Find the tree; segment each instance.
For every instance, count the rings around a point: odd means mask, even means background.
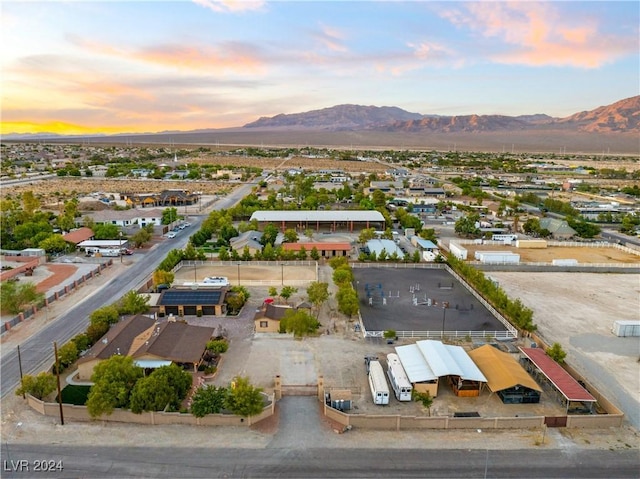
[[[560,344],[556,342],[551,347],[546,350],[547,355],[552,359],[558,363],[561,364],[564,364],[567,353],[565,352]]]
[[[474,213],[463,217],[456,221],[454,229],[456,233],[462,236],[469,237],[478,237],[480,234],[480,230],[478,226],[480,217],[478,213]]]
[[[288,301],[290,297],[298,291],[298,288],[297,288],[290,286],[284,286],[281,290],[280,295],[285,301],[286,302]]]
[[[161,367],[155,370],[147,377],[138,380],[135,385],[131,393],[130,404],[132,412],[138,414],[144,411],[160,411],[164,410],[175,411],[179,409],[182,401],[191,387],[192,382],[191,375],[174,364]]]
[[[41,400],[53,392],[56,388],[56,378],[52,373],[42,372],[36,376],[24,375],[21,381],[21,384],[14,394],[18,395],[29,394],[37,399]]]
[[[290,243],[294,243],[298,242],[299,237],[295,229],[286,229],[284,233],[284,242]]]
[[[133,243],[137,249],[142,246],[146,243],[152,239],[152,235],[146,228],[142,228],[129,237],[129,241]]]
[[[108,305],[95,310],[89,315],[90,324],[105,324],[109,325],[117,323],[119,321],[120,317],[119,311],[117,307],[113,305]]]
[[[207,342],[206,348],[210,351],[215,354],[220,354],[224,353],[228,350],[229,344],[225,339],[215,339]]]
[[[74,363],[78,359],[80,351],[74,341],[70,341],[61,347],[60,347],[58,351],[58,356],[60,364],[63,369]]]
[[[227,387],[219,387],[212,385],[202,387],[198,388],[192,398],[191,409],[191,413],[196,417],[202,418],[208,414],[217,414],[221,412],[225,406],[226,401],[229,391]]]
[[[309,301],[316,307],[316,318],[319,316],[320,310],[322,306],[328,299],[330,295],[328,288],[328,283],[318,282],[313,282],[309,284],[306,290]]]
[[[316,246],[313,246],[312,250],[311,248],[310,256],[314,261],[318,261],[320,258],[320,254]]]
[[[263,231],[263,235],[260,242],[265,247],[268,243],[273,247],[278,235],[278,231],[277,227],[270,223],[265,226]]]
[[[161,224],[166,225],[168,225],[178,220],[178,215],[177,208],[173,207],[163,209]]]
[[[419,392],[414,389],[412,392],[413,399],[417,402],[421,402],[424,408],[428,409],[429,413],[429,416],[431,416],[431,409],[433,402],[433,398],[428,391],[423,393]]]
[[[335,269],[332,277],[335,284],[338,285],[350,284],[353,279],[353,273],[349,267],[340,267],[342,268]]]
[[[64,239],[61,234],[54,234],[43,240],[39,242],[38,247],[44,249],[48,253],[55,253],[62,252],[66,250],[68,246],[67,242]]]
[[[359,306],[358,298],[356,291],[352,287],[348,286],[349,287],[341,287],[336,295],[336,299],[338,300],[338,309],[344,314],[350,317],[354,315],[358,312]]]
[[[134,290],[130,290],[122,297],[118,303],[118,313],[122,315],[132,315],[144,313],[148,311],[150,307],[149,305],[150,295],[146,294],[139,294]]]
[[[17,284],[16,282],[5,281],[0,284],[0,304],[2,312],[7,312],[11,314],[16,314],[23,310],[23,308],[39,303],[44,300],[44,294],[37,292],[35,284],[30,282]]]
[[[320,324],[317,319],[304,310],[298,310],[290,309],[285,312],[284,316],[280,321],[280,332],[292,333],[297,337],[303,337],[316,332],[320,326]]]
[[[241,416],[247,417],[259,414],[263,409],[264,405],[262,393],[262,389],[255,387],[249,383],[248,377],[235,377],[225,401],[225,407],[235,414]]]
[[[99,224],[94,227],[94,233],[95,239],[100,240],[111,239],[113,240],[121,238],[119,237],[120,230],[118,226],[113,224]]]
[[[156,287],[161,284],[165,284],[169,285],[173,283],[175,277],[174,273],[158,269],[153,272],[153,282]]]
[[[134,364],[133,358],[129,356],[114,355],[96,365],[91,379],[94,384],[90,390],[86,404],[89,414],[95,418],[104,414],[108,415],[112,413],[115,408],[125,408],[129,407],[131,393],[136,383],[143,375],[142,369]]]
[[[384,192],[380,190],[374,190],[371,196],[371,200],[376,208],[380,207],[384,207],[386,204],[386,196]]]
[[[30,218],[33,217],[34,213],[40,209],[41,203],[39,199],[34,195],[33,191],[25,191],[22,195],[22,205],[24,213],[26,218]]]
[[[374,228],[366,228],[362,230],[361,231],[358,237],[358,242],[364,244],[373,239],[376,237],[376,233]]]

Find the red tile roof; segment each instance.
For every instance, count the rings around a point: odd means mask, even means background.
[[[305,249],[309,253],[315,246],[318,251],[351,251],[351,244],[347,242],[299,242],[297,243],[283,243],[282,246],[284,250],[299,251],[303,245]]]
[[[66,234],[62,236],[65,241],[73,243],[77,245],[79,243],[83,241],[91,239],[94,235],[94,233],[89,227],[83,227],[76,230]]]
[[[593,402],[597,400],[585,389],[565,370],[545,353],[545,351],[539,348],[520,348],[523,354],[532,361],[535,365],[563,395],[568,401]]]

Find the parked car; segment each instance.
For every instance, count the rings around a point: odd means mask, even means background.
[[[175,238],[177,235],[177,233],[173,231],[170,232],[166,234],[167,238]]]

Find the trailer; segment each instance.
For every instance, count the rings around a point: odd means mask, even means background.
[[[640,320],[615,320],[613,326],[612,331],[615,336],[620,337],[636,337],[640,336]]]
[[[388,368],[387,373],[391,386],[398,401],[412,401],[412,386],[397,354],[391,353],[387,355]]]
[[[449,249],[451,253],[452,254],[457,258],[461,260],[466,260],[467,258],[468,251],[464,248],[456,243],[452,241],[449,244]]]
[[[374,360],[369,362],[369,367],[368,380],[374,404],[379,405],[385,405],[389,404],[389,389],[385,377],[383,369],[379,361]]]

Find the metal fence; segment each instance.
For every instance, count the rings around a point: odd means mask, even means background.
[[[399,263],[395,264],[381,263],[359,263],[350,265],[354,268],[370,268],[374,267],[381,268],[424,269],[445,269],[477,299],[506,329],[506,331],[404,331],[395,332],[398,337],[444,338],[464,338],[469,336],[473,339],[482,338],[489,336],[499,339],[516,339],[518,336],[518,330],[500,313],[489,303],[471,286],[459,275],[446,264],[436,263]],[[383,331],[367,331],[364,327],[363,321],[360,317],[359,325],[364,337],[383,337]]]

